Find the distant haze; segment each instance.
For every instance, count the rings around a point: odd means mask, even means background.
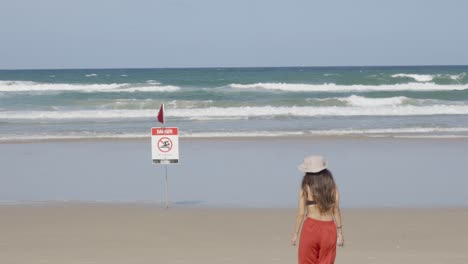
[[[0,69],[73,68],[217,67],[292,66],[404,65],[468,65],[468,15],[468,1],[400,0],[385,1],[365,0],[337,0],[325,1],[303,0],[280,1],[272,0],[162,0],[75,0],[17,0],[2,2],[0,21]]]

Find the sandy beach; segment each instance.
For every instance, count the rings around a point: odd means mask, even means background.
[[[154,205],[78,204],[63,204],[0,206],[0,257],[1,263],[15,264],[32,263],[62,264],[95,263],[109,264],[130,263],[296,263],[296,248],[289,244],[290,235],[293,229],[294,209],[258,209],[172,208],[167,210]],[[466,248],[468,209],[348,209],[343,212],[346,246],[338,250],[337,263],[407,263],[416,264],[445,263],[458,264],[467,263],[468,259]]]
[[[346,246],[338,251],[336,263],[406,263],[417,264],[438,263],[463,264],[468,262],[466,247],[468,213],[466,192],[465,163],[468,140],[461,139],[334,138],[205,139],[181,139],[181,164],[169,166],[170,210],[162,209],[164,184],[162,167],[151,163],[148,140],[44,142],[2,144],[0,150],[2,170],[0,192],[0,263],[11,264],[38,263],[89,263],[112,264],[145,263],[296,263],[296,248],[291,246],[289,240],[294,227],[296,199],[301,176],[296,167],[305,154],[320,153],[328,157],[342,194],[343,217]]]

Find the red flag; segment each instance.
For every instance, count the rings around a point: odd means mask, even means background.
[[[157,119],[159,122],[164,124],[164,104],[161,104],[160,109],[158,113]]]

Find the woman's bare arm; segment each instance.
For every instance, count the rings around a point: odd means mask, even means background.
[[[340,199],[340,195],[338,190],[336,190],[336,200],[335,205],[333,210],[334,220],[337,227],[341,227],[342,225],[341,220]]]
[[[304,217],[306,213],[305,203],[305,199],[304,194],[302,189],[299,193],[298,206],[298,210],[296,218],[296,222],[295,229],[293,236],[293,237],[291,240],[291,244],[294,245],[296,244],[297,237],[299,233]]]
[[[336,191],[336,202],[333,211],[334,219],[337,230],[338,246],[342,247],[344,244],[344,239],[342,229],[342,222],[340,206],[340,195],[338,189]]]

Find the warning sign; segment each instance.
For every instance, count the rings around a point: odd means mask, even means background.
[[[164,152],[169,152],[172,148],[173,144],[171,140],[170,139],[166,137],[163,137],[158,140],[158,147],[159,151]]]
[[[178,141],[178,127],[173,127],[161,128],[155,127],[151,129],[152,147],[152,158],[153,162],[158,163],[178,163],[179,158]]]

